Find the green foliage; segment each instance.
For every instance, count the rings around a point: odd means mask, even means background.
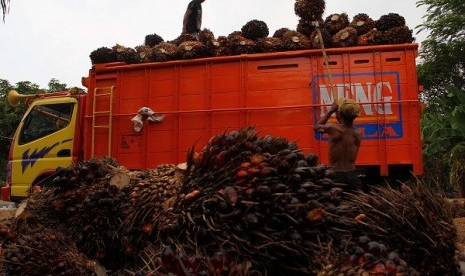
[[[460,152],[459,147],[465,143],[465,6],[464,0],[422,0],[417,2],[417,6],[427,6],[427,13],[423,16],[424,22],[419,27],[420,31],[426,30],[430,32],[428,39],[423,42],[420,54],[422,63],[418,66],[418,78],[420,83],[424,85],[424,91],[421,95],[422,99],[427,105],[425,112],[422,117],[421,122],[422,136],[424,144],[424,150],[425,178],[428,183],[437,182],[447,193],[461,187],[451,186],[450,179],[454,179],[450,173],[452,168],[457,168],[457,164],[451,158],[451,152]],[[458,174],[456,169],[453,174]]]
[[[417,2],[417,6],[427,6],[427,14],[423,18],[425,22],[420,27],[420,31],[425,30],[431,30],[431,39],[439,41],[445,41],[453,38],[464,39],[465,37],[465,31],[463,23],[465,22],[465,5],[463,0],[421,0]]]

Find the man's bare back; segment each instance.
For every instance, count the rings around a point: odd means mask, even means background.
[[[336,171],[344,171],[355,170],[355,163],[358,153],[361,142],[361,135],[359,131],[353,127],[349,127],[342,125],[333,125],[329,134],[329,165]]]
[[[354,102],[350,100],[340,99],[339,102],[334,102],[329,111],[314,125],[314,129],[316,132],[328,134],[329,146],[329,166],[333,167],[336,173],[335,181],[349,184],[349,190],[355,190],[362,189],[362,184],[355,171],[355,163],[361,143],[362,137],[360,133],[353,125],[353,121],[358,115],[360,111],[359,106]],[[326,124],[333,113],[336,113],[336,117],[340,124]]]

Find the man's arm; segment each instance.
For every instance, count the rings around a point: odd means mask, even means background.
[[[192,12],[192,10],[188,7],[185,13],[183,20],[183,26],[182,33],[187,33],[187,29],[188,19]]]
[[[330,109],[328,113],[327,113],[322,117],[320,119],[314,126],[314,131],[321,133],[326,133],[330,131],[331,126],[327,126],[326,124],[329,119],[332,115],[334,113],[338,110],[338,107],[337,102],[334,102]]]
[[[187,29],[188,19],[191,13],[192,13],[191,9],[188,8],[185,13],[183,20],[183,26],[182,33],[187,33]]]

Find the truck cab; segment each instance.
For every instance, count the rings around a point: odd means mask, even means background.
[[[58,167],[67,167],[79,158],[79,146],[75,143],[80,143],[79,130],[77,132],[79,116],[79,107],[82,100],[82,95],[73,96],[68,92],[37,95],[23,95],[9,96],[15,100],[21,97],[27,97],[29,105],[18,127],[11,144],[7,172],[6,186],[2,188],[2,200],[10,200],[17,201],[26,197],[31,185],[43,185],[52,181],[52,176]]]

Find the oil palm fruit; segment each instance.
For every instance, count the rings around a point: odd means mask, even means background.
[[[374,45],[378,45],[383,43],[383,34],[379,31],[375,29],[373,29],[364,34],[359,36],[357,44],[360,46],[367,46]]]
[[[232,47],[231,42],[229,38],[225,36],[220,36],[216,39],[218,40],[211,46],[215,46],[210,49],[212,54],[210,55],[215,56],[228,56],[233,54],[232,51]]]
[[[412,30],[408,28],[408,27],[404,25],[405,26],[394,27],[384,32],[383,35],[384,42],[387,44],[394,44],[411,43],[415,40],[414,39],[412,35]]]
[[[272,37],[278,38],[282,38],[284,33],[288,31],[290,31],[290,29],[285,27],[282,28],[278,29],[274,32],[274,33]]]
[[[210,44],[211,44],[216,40],[214,35],[212,31],[208,29],[204,28],[199,33],[199,41],[203,43],[203,44],[207,46]]]
[[[346,13],[335,13],[328,16],[327,17],[324,22],[327,29],[331,34],[332,35],[336,34],[336,33],[345,28],[349,25],[349,21],[348,16]]]
[[[177,59],[178,47],[174,44],[167,42],[162,42],[160,43],[154,47],[154,55],[155,61],[169,61]]]
[[[154,57],[153,48],[147,45],[138,45],[140,46],[136,46],[135,49],[139,56],[140,60],[142,63],[155,61],[154,60]]]
[[[93,64],[99,64],[103,63],[116,62],[117,60],[116,54],[114,50],[110,48],[106,47],[101,47],[91,52],[90,57],[92,65]]]
[[[297,50],[310,49],[310,40],[304,35],[296,31],[288,31],[283,34],[282,42],[283,40],[283,46],[284,50]]]
[[[202,42],[198,41],[186,41],[182,43],[181,43],[178,48],[178,56],[182,59],[190,59],[206,57],[208,54],[207,48]]]
[[[241,29],[242,34],[245,38],[255,40],[261,38],[267,37],[269,33],[269,30],[267,24],[263,21],[254,19],[246,23]]]
[[[380,31],[383,32],[395,27],[397,27],[404,26],[406,22],[404,17],[396,13],[390,13],[386,15],[382,15],[379,19],[375,21],[375,28]]]
[[[257,40],[256,45],[257,51],[260,52],[264,53],[271,52],[277,52],[282,50],[283,48],[283,43],[281,39],[280,38],[270,37],[264,37],[266,38],[261,38]]]
[[[360,14],[355,15],[352,21],[349,25],[351,27],[356,29],[359,36],[367,33],[375,27],[375,25],[374,20],[370,18],[367,14],[363,13],[358,13]]]
[[[332,46],[335,47],[346,47],[353,46],[357,45],[358,39],[357,32],[354,28],[350,27],[346,27],[334,35],[333,34],[332,41]]]
[[[447,202],[445,195],[432,190],[427,184],[419,181],[413,183],[403,184],[397,189],[389,187],[376,187],[369,193],[361,193],[348,196],[346,203],[350,214],[344,212],[340,215],[355,218],[361,214],[365,214],[358,226],[359,233],[365,233],[369,238],[385,245],[391,251],[397,250],[396,253],[421,275],[456,275],[457,267],[452,260],[456,250],[455,244],[457,235],[453,222],[452,214]],[[388,259],[395,262],[398,258],[391,253]],[[367,248],[370,242],[366,242]]]
[[[198,39],[192,35],[190,34],[182,34],[173,40],[169,42],[178,46],[182,43],[186,41],[197,41]]]
[[[150,47],[153,47],[159,44],[159,43],[164,41],[162,37],[157,34],[153,33],[155,34],[150,34],[145,36],[145,40],[144,44]]]
[[[242,34],[242,32],[232,32],[228,37],[231,46],[232,54],[236,55],[245,54],[249,54],[256,53],[256,44],[253,40],[245,38]]]
[[[140,62],[140,58],[138,54],[135,49],[128,47],[126,47],[122,45],[116,44],[113,48],[113,49],[116,53],[117,61],[122,62],[124,62],[128,64],[133,64],[138,63]]]
[[[325,0],[296,0],[294,6],[294,8],[295,14],[301,18],[309,21],[321,19],[323,14],[325,10],[325,4],[326,6]]]
[[[321,33],[322,38],[325,48],[329,48],[332,47],[332,36],[325,26],[324,24],[320,25],[319,29]],[[311,48],[316,49],[321,49],[321,45],[320,40],[318,36],[318,32],[319,31],[315,30],[311,33],[310,38]]]

